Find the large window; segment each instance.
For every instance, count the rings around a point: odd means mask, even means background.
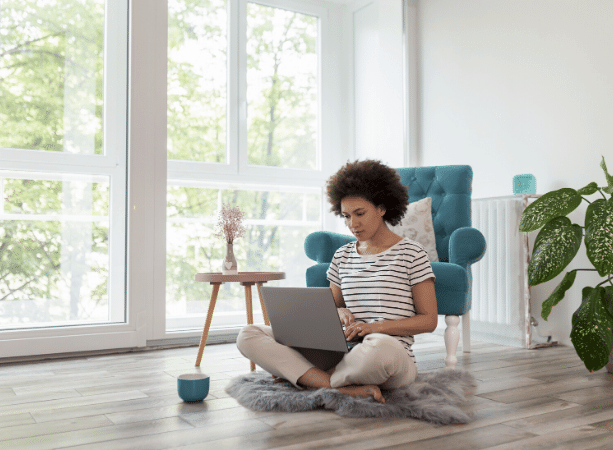
[[[194,282],[195,272],[220,272],[226,244],[212,233],[219,209],[224,202],[238,206],[245,212],[247,233],[234,242],[240,271],[285,271],[288,278],[270,284],[305,285],[305,269],[313,263],[304,255],[303,242],[308,233],[337,223],[325,210],[322,190],[326,178],[348,157],[344,134],[341,59],[342,30],[334,25],[342,19],[341,5],[315,0],[19,0],[0,0],[0,327],[0,358],[144,346],[184,338],[190,341],[200,335],[211,292],[209,284]],[[220,291],[214,321],[211,338],[229,335],[246,321],[243,287],[227,283]],[[255,319],[260,309],[255,295]]]
[[[285,271],[287,278],[278,284],[304,285],[305,270],[311,263],[304,254],[303,245],[305,235],[322,227],[321,159],[319,146],[320,22],[318,10],[296,3],[249,2],[242,0],[193,1],[169,0],[168,77],[168,158],[166,290],[166,323],[168,331],[201,327],[208,307],[211,285],[194,282],[195,272],[220,272],[225,250],[225,242],[213,235],[217,212],[223,203],[239,206],[245,214],[247,231],[234,245],[240,271]],[[245,322],[244,289],[239,285],[227,284],[221,289],[212,327],[236,326]],[[255,305],[257,321],[259,305]]]
[[[3,0],[0,4],[0,184],[0,330],[37,329],[71,325],[122,323],[126,321],[125,284],[125,239],[127,72],[127,2],[96,0]]]

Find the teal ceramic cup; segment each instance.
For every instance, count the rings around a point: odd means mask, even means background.
[[[210,382],[209,376],[199,373],[193,373],[189,374],[183,374],[178,377],[178,396],[186,402],[198,402],[203,400],[208,396]]]

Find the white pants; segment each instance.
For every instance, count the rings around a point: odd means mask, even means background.
[[[414,381],[417,375],[417,368],[412,358],[408,356],[402,344],[396,339],[388,335],[375,333],[366,335],[363,341],[346,354],[336,367],[330,379],[331,387],[335,388],[351,385],[377,385],[384,389],[390,389],[408,385]],[[286,379],[298,387],[297,380],[309,370],[315,366],[296,350],[275,342],[271,327],[261,325],[248,325],[240,331],[237,340],[237,347],[244,356],[273,375]]]

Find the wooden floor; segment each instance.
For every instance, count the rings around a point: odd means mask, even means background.
[[[201,370],[211,376],[211,393],[202,404],[185,404],[176,394],[176,376],[195,371],[196,347],[30,363],[0,365],[0,449],[148,449],[314,449],[472,449],[613,449],[613,376],[604,370],[589,374],[571,347],[527,350],[473,342],[472,353],[460,355],[458,367],[469,370],[479,381],[479,386],[464,407],[476,415],[476,421],[467,425],[438,426],[415,420],[346,419],[327,411],[288,414],[252,412],[240,406],[223,391],[230,378],[249,371],[248,362],[241,357],[233,344],[207,346]],[[426,365],[442,361],[444,354],[442,339],[436,336],[417,336],[415,351],[419,362]]]

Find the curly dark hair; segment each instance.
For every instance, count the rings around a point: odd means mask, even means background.
[[[328,201],[331,205],[330,211],[338,216],[342,216],[341,207],[341,201],[346,197],[361,197],[375,205],[384,207],[386,211],[383,219],[392,226],[399,224],[407,209],[409,198],[408,187],[402,184],[400,176],[396,170],[376,160],[368,160],[348,162],[326,181],[326,185]]]

